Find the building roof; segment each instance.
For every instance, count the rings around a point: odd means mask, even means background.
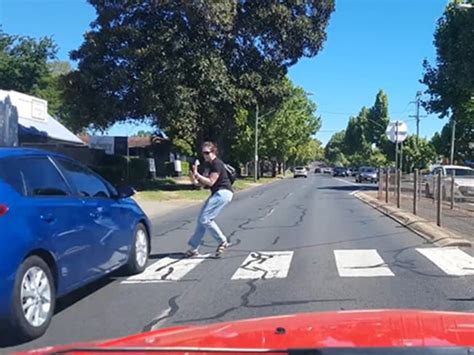
[[[21,126],[20,133],[42,136],[46,136],[54,140],[70,143],[82,145],[83,143],[74,133],[69,130],[53,117],[47,113],[47,101],[28,95],[13,91],[8,91],[0,90],[0,100],[3,100],[9,96],[13,105],[17,108],[18,116],[18,124]]]

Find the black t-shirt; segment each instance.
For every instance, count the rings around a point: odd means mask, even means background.
[[[212,195],[219,190],[224,189],[232,191],[232,185],[228,176],[228,174],[224,164],[220,159],[216,158],[212,162],[208,163],[210,169],[209,174],[215,172],[219,174],[219,176],[217,180],[211,188]]]

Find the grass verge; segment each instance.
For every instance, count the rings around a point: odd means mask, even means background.
[[[137,192],[136,197],[137,200],[158,201],[187,200],[197,201],[206,199],[210,193],[208,189],[192,190],[188,190],[166,191],[160,190],[160,186],[155,185],[152,189],[147,189]],[[280,179],[281,178],[273,178],[263,177],[256,183],[253,182],[253,178],[245,178],[236,180],[233,186],[235,191],[241,191],[253,187],[267,184]]]

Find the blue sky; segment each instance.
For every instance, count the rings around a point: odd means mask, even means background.
[[[426,89],[418,81],[422,74],[422,62],[425,57],[434,62],[435,49],[432,43],[437,19],[442,15],[448,0],[336,0],[336,10],[332,15],[324,48],[316,57],[303,59],[290,69],[289,75],[293,82],[315,95],[310,98],[316,102],[323,124],[317,138],[326,143],[334,132],[345,128],[349,116],[357,114],[362,106],[371,106],[379,89],[383,89],[388,94],[391,119],[406,120],[410,131],[415,132],[415,121],[409,116],[415,113],[415,105],[411,104],[417,91]],[[58,59],[68,60],[68,53],[82,43],[83,35],[95,17],[95,9],[84,0],[0,0],[0,21],[4,31],[10,34],[21,34],[35,37],[52,36],[59,47]],[[447,122],[431,115],[421,120],[421,135],[429,138]],[[145,127],[137,125],[123,124],[112,127],[108,133],[112,135],[123,135],[132,134]]]

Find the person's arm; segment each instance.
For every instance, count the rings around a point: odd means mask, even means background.
[[[206,186],[211,187],[213,186],[220,176],[218,172],[214,172],[214,171],[210,173],[209,177],[206,177],[202,175],[197,171],[197,167],[193,167],[193,171],[194,177],[198,182]]]

